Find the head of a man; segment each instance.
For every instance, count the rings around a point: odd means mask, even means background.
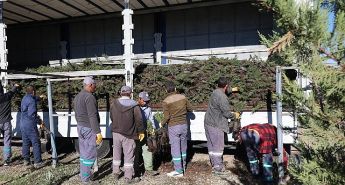
[[[176,91],[176,87],[174,83],[172,81],[168,81],[165,86],[166,87],[166,91],[169,93],[175,92]]]
[[[147,104],[150,100],[149,94],[147,92],[143,91],[144,92],[140,92],[139,95],[138,104],[141,106],[143,106]]]
[[[230,95],[231,91],[230,89],[229,91],[230,86],[229,83],[230,83],[228,78],[224,77],[220,77],[217,82],[217,84],[218,88],[222,89],[225,94]]]
[[[36,92],[35,91],[35,87],[31,85],[29,85],[28,87],[27,85],[26,92],[27,94],[31,94],[31,95],[35,96]]]
[[[122,86],[120,91],[120,95],[123,96],[130,97],[132,92],[132,88],[128,86]]]
[[[92,76],[87,76],[89,77],[85,77],[83,82],[84,88],[84,90],[88,91],[86,92],[94,93],[96,90],[96,83]]]

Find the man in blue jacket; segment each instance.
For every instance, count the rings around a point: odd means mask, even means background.
[[[2,84],[0,82],[0,129],[2,136],[3,134],[4,141],[3,154],[4,166],[8,166],[11,161],[12,152],[11,151],[11,147],[12,127],[11,122],[12,118],[11,113],[11,100],[14,95],[17,91],[18,86],[20,85],[15,84],[12,89],[8,92],[4,93]]]
[[[26,89],[26,94],[23,98],[21,104],[21,124],[20,129],[21,127],[22,140],[23,144],[22,145],[22,153],[24,160],[24,165],[29,165],[30,163],[30,144],[32,144],[34,157],[34,166],[35,168],[39,168],[43,166],[41,155],[41,146],[38,129],[37,126],[39,124],[39,120],[37,114],[37,103],[39,99],[35,94],[35,88],[32,86],[28,86]]]

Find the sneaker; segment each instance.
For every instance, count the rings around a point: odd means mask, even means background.
[[[29,166],[31,164],[29,160],[24,160],[24,166]]]
[[[220,170],[213,169],[212,172],[214,175],[228,175],[229,173],[229,171],[224,169],[224,168]]]
[[[127,184],[131,184],[139,182],[141,179],[136,177],[131,179],[125,178],[125,183]]]
[[[3,165],[5,166],[9,166],[11,162],[10,158],[9,160],[8,158],[7,160],[5,160]]]
[[[146,172],[145,170],[145,175],[150,176],[155,176],[159,175],[159,172],[154,170],[147,170]]]
[[[115,180],[119,180],[121,178],[122,174],[122,172],[117,172],[119,173],[113,173],[114,175]]]
[[[38,162],[40,163],[34,163],[34,168],[37,169],[41,168],[45,165],[44,164],[43,162]]]
[[[183,177],[183,173],[180,173],[176,171],[171,171],[173,172],[167,173],[167,176],[172,177]]]

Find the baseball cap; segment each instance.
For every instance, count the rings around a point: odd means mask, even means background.
[[[92,84],[96,83],[95,82],[95,81],[92,76],[87,76],[86,78],[85,76],[83,83],[87,85]]]
[[[132,88],[128,86],[122,86],[121,89],[121,93],[131,93],[132,92]]]
[[[144,91],[139,93],[139,97],[143,99],[145,101],[149,101],[150,100],[149,95],[147,92]]]

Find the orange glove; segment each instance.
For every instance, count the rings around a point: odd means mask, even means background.
[[[96,135],[96,143],[97,145],[101,144],[101,143],[103,139],[101,133],[100,133]]]
[[[138,135],[139,141],[143,141],[143,140],[145,137],[145,133],[143,132],[139,132]]]

